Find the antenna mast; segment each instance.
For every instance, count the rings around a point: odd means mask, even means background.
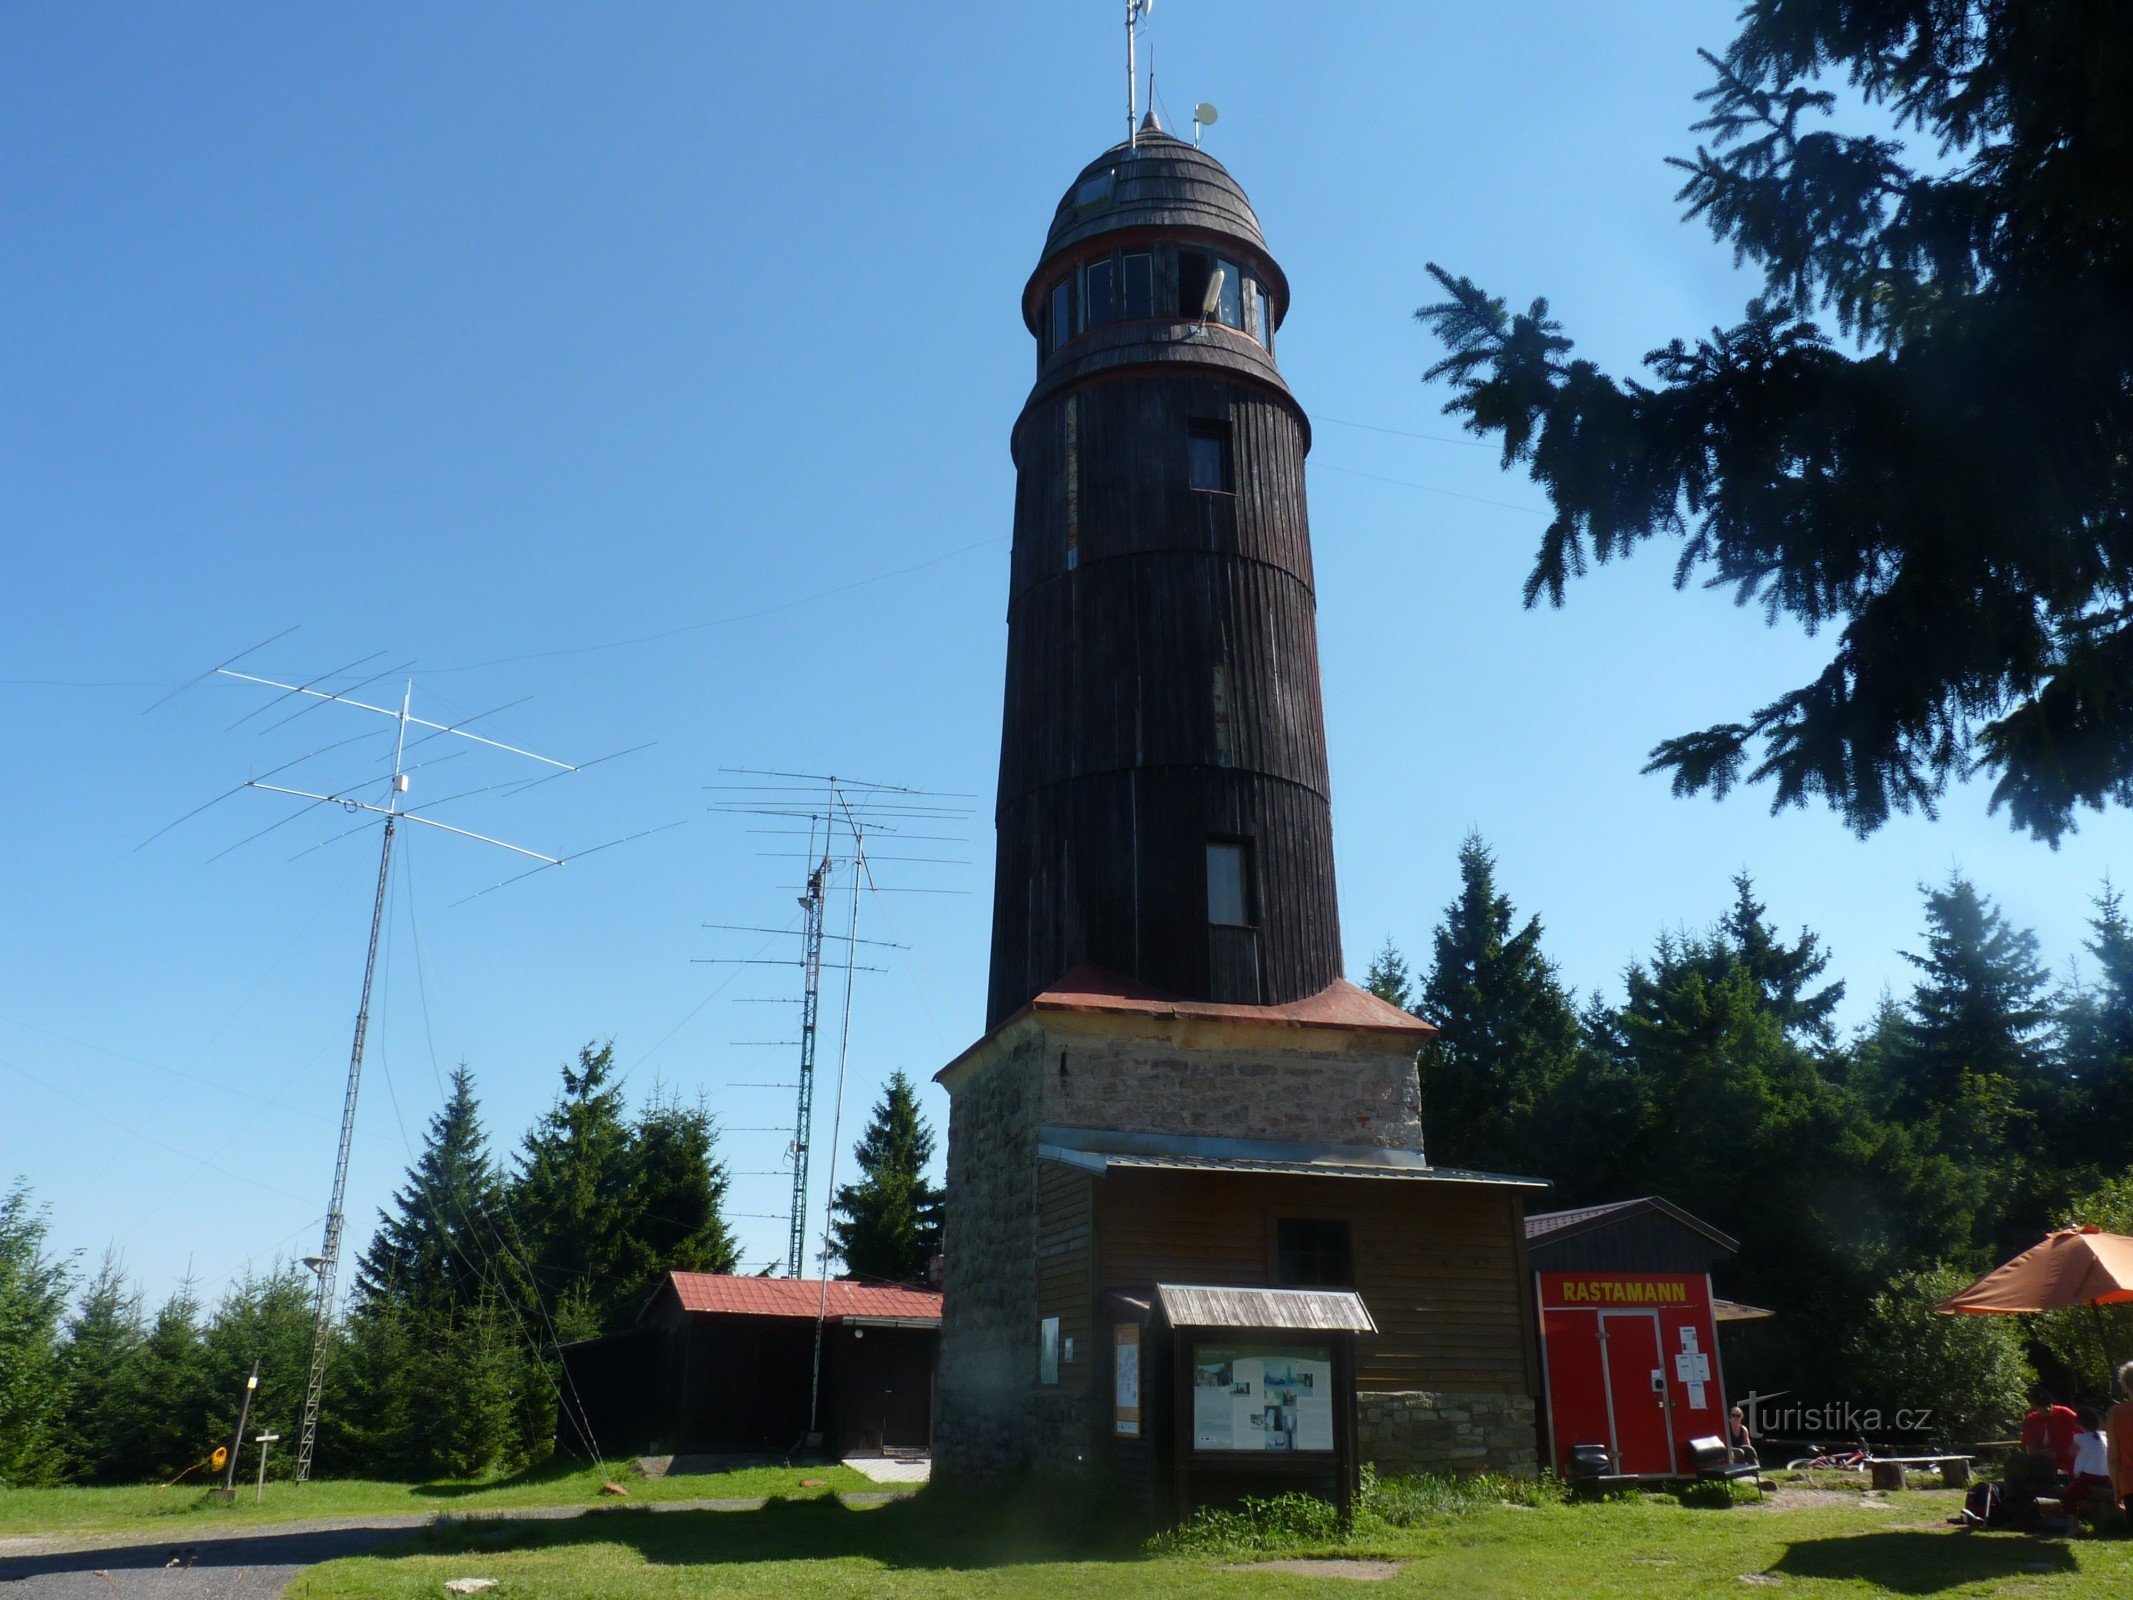
[[[813,1096],[826,885],[832,866],[829,831],[824,832],[822,859],[811,867],[805,892],[799,901],[803,911],[803,987],[799,1066],[793,1154],[792,1191],[787,1271],[794,1280],[804,1275],[806,1219]]]
[[[389,783],[383,807],[348,793],[317,793],[251,780],[246,787],[383,817],[381,848],[358,1010],[354,1025],[329,1207],[316,1277],[311,1358],[306,1382],[296,1476],[298,1482],[308,1481],[312,1467],[337,1293],[337,1282],[345,1220],[345,1198],[377,956],[386,903],[393,846],[399,822],[417,823],[495,846],[542,863],[532,871],[563,864],[568,859],[549,856],[416,814],[401,803],[411,788],[405,761],[409,726],[432,730],[431,738],[447,734],[567,772],[580,770],[575,766],[411,714],[412,683],[406,687],[400,709],[368,704],[306,684],[289,684],[223,668],[214,669],[218,675],[283,691],[281,697],[302,696],[391,717],[397,724]]]
[[[1136,47],[1138,30],[1142,22],[1152,9],[1154,0],[1126,0],[1126,14],[1129,148],[1137,148],[1138,118]]]

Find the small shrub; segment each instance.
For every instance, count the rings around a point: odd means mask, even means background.
[[[1452,1475],[1426,1474],[1381,1478],[1366,1464],[1358,1500],[1359,1512],[1394,1527],[1410,1527],[1432,1518],[1464,1514],[1473,1510],[1505,1503],[1529,1507],[1561,1503],[1565,1497],[1562,1487],[1552,1476],[1526,1477],[1497,1474]]]
[[[1336,1506],[1312,1495],[1292,1492],[1269,1498],[1244,1500],[1232,1509],[1204,1507],[1149,1542],[1152,1553],[1168,1555],[1237,1555],[1270,1554],[1338,1543],[1346,1536]]]
[[[1737,1505],[1758,1503],[1762,1493],[1752,1484],[1740,1481],[1714,1479],[1686,1485],[1678,1492],[1677,1499],[1682,1506],[1694,1509],[1728,1509]]]

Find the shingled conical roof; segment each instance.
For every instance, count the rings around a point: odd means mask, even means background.
[[[1136,228],[1197,229],[1244,242],[1263,256],[1269,255],[1259,222],[1243,190],[1218,161],[1197,147],[1159,129],[1143,129],[1134,145],[1119,143],[1087,165],[1062,197],[1044,245],[1044,258],[1105,233]]]

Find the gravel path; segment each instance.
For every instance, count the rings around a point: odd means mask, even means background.
[[[133,1600],[274,1600],[301,1570],[321,1562],[357,1555],[407,1537],[439,1519],[434,1513],[317,1519],[234,1529],[193,1528],[150,1541],[137,1531],[0,1539],[0,1600]],[[565,1506],[500,1509],[472,1514],[467,1520],[563,1520],[606,1507]],[[652,1512],[755,1510],[765,1503],[759,1499],[701,1499],[647,1503]],[[902,1497],[897,1491],[847,1493],[839,1498],[859,1509]]]

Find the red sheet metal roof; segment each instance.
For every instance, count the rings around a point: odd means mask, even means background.
[[[1208,1002],[1175,997],[1086,962],[1078,965],[1029,1002],[1032,1009],[1147,1014],[1167,1017],[1254,1022],[1278,1025],[1336,1027],[1428,1036],[1436,1032],[1433,1026],[1341,978],[1312,996],[1282,1005],[1261,1005]]]
[[[684,1311],[773,1318],[813,1319],[823,1302],[822,1280],[774,1279],[676,1271],[667,1276]],[[942,1296],[938,1293],[900,1286],[833,1280],[827,1284],[827,1319],[835,1323],[855,1318],[937,1322],[941,1318]]]

